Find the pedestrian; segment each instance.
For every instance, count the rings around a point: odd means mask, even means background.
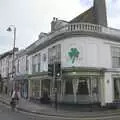
[[[20,95],[19,89],[16,88],[15,91],[14,89],[11,97],[14,99],[15,99],[16,103],[18,104],[19,103]]]

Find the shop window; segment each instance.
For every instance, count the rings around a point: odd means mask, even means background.
[[[65,93],[68,94],[73,94],[73,85],[71,79],[70,81],[66,81],[65,86]]]
[[[114,98],[116,99],[120,99],[120,78],[115,78],[114,81]]]
[[[42,96],[44,93],[45,92],[49,93],[47,94],[50,95],[50,80],[42,80],[42,86],[41,90],[42,92]]]
[[[39,97],[40,85],[40,81],[38,80],[33,80],[32,83],[32,93],[33,97]]]
[[[78,85],[78,90],[77,94],[80,95],[88,95],[89,93],[88,88],[88,84],[86,80],[82,80],[84,81],[80,81]]]

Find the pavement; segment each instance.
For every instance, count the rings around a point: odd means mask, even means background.
[[[89,118],[102,117],[100,116],[106,117],[111,116],[120,115],[120,109],[113,109],[115,110],[109,109],[100,109],[92,108],[92,111],[90,107],[88,112],[88,108],[83,110],[84,111],[77,109],[77,110],[70,108],[72,109],[69,109],[70,107],[67,109],[63,107],[61,108],[59,105],[57,112],[55,108],[53,108],[55,107],[50,105],[36,104],[35,103],[28,101],[30,100],[26,100],[21,98],[19,102],[19,103],[16,108],[18,109],[16,110],[22,111],[28,113],[39,115],[51,116],[55,117],[58,116],[56,117],[73,118],[73,119],[80,118]],[[9,106],[10,104],[10,102],[11,98],[9,96],[3,95],[0,94],[0,102]]]

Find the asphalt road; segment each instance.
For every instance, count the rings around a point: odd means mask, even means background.
[[[52,116],[36,115],[35,115],[27,113],[16,111],[17,112],[12,112],[10,108],[10,107],[7,106],[2,104],[1,102],[0,105],[0,120],[120,120],[120,115],[114,116],[102,117],[101,115],[101,118],[93,117],[95,118],[75,118],[77,119],[73,118],[68,118],[70,117],[66,118],[63,118]]]
[[[32,115],[27,113],[17,112],[19,111],[13,112],[11,111],[10,107],[6,107],[8,106],[2,104],[1,102],[0,105],[0,120],[63,120],[63,118],[58,118],[44,116]]]

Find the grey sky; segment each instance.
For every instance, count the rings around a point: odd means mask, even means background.
[[[10,49],[12,49],[13,43],[13,35],[12,31],[11,33],[6,32],[7,27],[12,24],[16,26],[17,30],[17,35],[16,46],[20,48],[24,48],[26,47],[36,40],[40,32],[49,32],[50,30],[50,23],[53,17],[57,17],[57,18],[69,21],[69,20],[78,15],[87,9],[91,6],[92,6],[93,0],[0,0],[0,53],[2,53]],[[108,22],[110,27],[119,28],[120,28],[120,14],[119,16],[120,10],[120,0],[107,0],[107,6]]]

